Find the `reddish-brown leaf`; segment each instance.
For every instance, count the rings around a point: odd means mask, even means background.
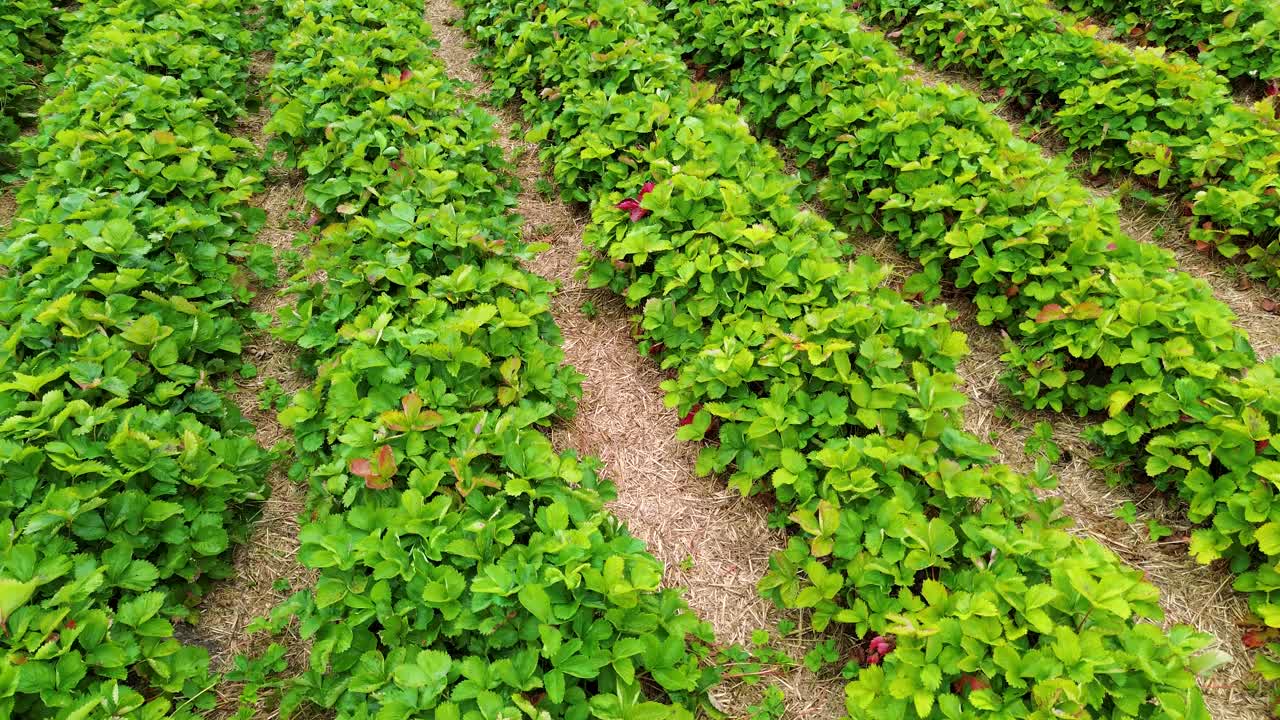
[[[374,474],[370,460],[363,458],[358,458],[350,461],[349,467],[352,473],[367,480],[373,476]]]
[[[1070,314],[1073,318],[1080,319],[1094,319],[1101,315],[1103,310],[1102,306],[1095,302],[1091,301],[1087,301],[1078,303],[1070,308]]]
[[[1042,323],[1066,318],[1067,315],[1062,306],[1055,303],[1044,305],[1035,318],[1035,322]]]

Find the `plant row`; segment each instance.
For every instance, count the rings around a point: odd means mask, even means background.
[[[870,0],[864,8],[898,27],[891,34],[917,57],[939,68],[961,67],[980,74],[984,82],[1007,93],[1006,101],[1022,103],[1031,122],[1049,122],[1091,170],[1132,171],[1153,185],[1177,191],[1192,240],[1232,258],[1243,250],[1249,258],[1248,271],[1275,285],[1280,278],[1280,188],[1280,130],[1274,101],[1268,100],[1248,109],[1234,103],[1227,83],[1183,56],[1142,48],[1135,50],[1097,39],[1090,30],[1070,26],[1070,20],[1040,0],[983,0],[976,4],[958,0]]]
[[[0,716],[29,718],[190,717],[212,703],[207,651],[175,640],[173,623],[195,620],[195,605],[211,581],[229,575],[228,548],[246,532],[247,513],[266,491],[262,481],[269,458],[253,440],[252,428],[216,387],[218,376],[239,366],[241,326],[236,314],[247,299],[246,273],[234,260],[262,219],[245,203],[258,186],[252,144],[219,131],[217,120],[236,111],[247,59],[221,50],[228,41],[243,37],[244,6],[237,0],[94,0],[69,15],[62,64],[51,76],[56,93],[41,110],[38,132],[18,145],[32,174],[18,194],[14,225],[0,244],[0,464]]]
[[[306,260],[290,288],[297,301],[281,313],[278,336],[295,344],[316,378],[279,416],[293,432],[298,453],[290,474],[310,489],[297,558],[319,574],[315,587],[292,595],[260,628],[278,631],[296,621],[311,647],[307,667],[283,684],[282,716],[316,705],[342,718],[620,718],[689,719],[717,674],[705,662],[711,633],[672,591],[659,590],[663,567],[602,506],[613,492],[594,461],[555,451],[541,429],[575,410],[582,376],[562,362],[561,337],[549,311],[553,285],[521,268],[537,249],[521,241],[513,184],[489,116],[464,100],[432,55],[420,4],[405,0],[288,0],[282,4],[291,31],[278,43],[271,84],[278,107],[267,129],[307,177],[305,196],[314,209]]]
[[[1280,49],[1274,40],[1280,35],[1280,6],[1266,0],[1194,0],[1065,0],[1065,5],[1078,12],[1085,11],[1110,19],[1119,32],[1175,50],[1187,52],[1202,66],[1232,79],[1250,77],[1269,83],[1269,94],[1275,94],[1280,82]]]
[[[973,292],[982,324],[1001,324],[1008,336],[1006,385],[1029,406],[1110,416],[1090,433],[1118,471],[1132,478],[1144,474],[1186,499],[1192,521],[1206,523],[1193,533],[1190,551],[1203,562],[1226,557],[1255,612],[1269,625],[1280,625],[1280,542],[1279,454],[1271,445],[1272,431],[1280,426],[1276,361],[1257,366],[1245,335],[1232,327],[1232,316],[1203,283],[1175,270],[1169,253],[1134,241],[1120,231],[1112,205],[1093,203],[1088,192],[1068,176],[1060,163],[1044,160],[1036,147],[1017,138],[972,95],[945,85],[927,86],[905,77],[903,62],[884,39],[862,31],[838,2],[802,0],[784,6],[756,0],[726,0],[711,8],[673,1],[667,9],[673,24],[697,29],[687,36],[695,60],[729,71],[731,92],[743,99],[750,120],[777,131],[780,142],[829,172],[821,191],[825,205],[855,228],[887,230],[925,268],[907,286],[930,289],[945,279]]]
[[[55,17],[58,12],[51,0],[9,0],[0,11],[0,162],[8,162],[9,152],[3,147],[16,139],[27,118],[35,112],[38,101],[39,67],[56,53],[59,30]]]
[[[665,383],[669,403],[685,414],[679,437],[708,441],[698,460],[700,473],[719,473],[743,493],[771,493],[778,503],[774,519],[791,533],[788,548],[772,557],[760,591],[783,607],[807,609],[815,630],[841,626],[858,641],[843,658],[849,715],[860,718],[956,718],[993,712],[1008,716],[1206,717],[1192,671],[1213,665],[1214,655],[1195,655],[1207,639],[1181,627],[1160,631],[1156,590],[1102,547],[1067,534],[1055,503],[1036,499],[1029,479],[991,462],[994,450],[960,429],[965,398],[956,388],[955,364],[968,350],[940,307],[916,307],[882,284],[887,271],[869,259],[845,260],[844,236],[806,210],[775,152],[755,139],[734,104],[714,104],[711,85],[691,85],[672,30],[648,5],[614,1],[470,0],[465,24],[482,41],[498,98],[519,95],[554,176],[571,197],[596,199],[585,237],[591,285],[611,287],[639,310],[644,347],[677,375]]]

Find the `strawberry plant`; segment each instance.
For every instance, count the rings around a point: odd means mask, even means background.
[[[690,719],[717,672],[709,666],[710,632],[672,592],[660,590],[662,567],[602,506],[612,493],[594,461],[556,452],[540,429],[573,411],[581,391],[580,375],[563,364],[559,333],[550,313],[552,284],[521,267],[535,251],[519,238],[520,219],[508,213],[516,194],[490,118],[462,98],[430,51],[420,6],[406,0],[290,0],[283,5],[291,30],[278,44],[272,80],[276,111],[268,127],[294,164],[308,174],[305,193],[314,208],[307,259],[292,278],[295,302],[283,311],[275,333],[298,346],[316,379],[279,414],[300,450],[290,472],[308,485],[310,514],[300,533],[299,560],[319,572],[317,584],[278,607],[259,627],[274,631],[295,620],[311,644],[309,663],[298,677],[278,679],[285,717],[304,704],[331,709],[338,718],[513,717]]]
[[[1011,91],[1006,100],[1024,104],[1033,122],[1049,122],[1093,170],[1133,171],[1153,185],[1180,193],[1192,240],[1215,248],[1225,256],[1248,255],[1250,272],[1274,285],[1279,277],[1280,179],[1274,171],[1280,152],[1280,127],[1272,99],[1247,109],[1233,102],[1227,82],[1185,57],[1142,48],[1135,50],[1097,39],[1090,29],[1070,26],[1070,19],[1038,0],[985,0],[977,4],[956,0],[875,0],[864,7],[892,26],[900,44],[940,68],[961,67],[980,72],[986,84]]]
[[[199,28],[238,29],[242,8],[237,2],[89,2],[67,17],[62,65],[48,76],[57,92],[42,108],[37,132],[17,145],[32,172],[17,196],[17,215],[0,245],[0,418],[0,538],[0,715],[29,718],[190,717],[210,706],[207,652],[175,640],[173,623],[196,620],[194,608],[210,582],[231,573],[226,551],[246,534],[248,510],[267,492],[262,479],[270,458],[253,440],[253,429],[213,386],[219,375],[239,365],[241,307],[247,298],[241,268],[228,259],[262,221],[245,202],[260,186],[250,162],[253,146],[223,133],[216,125],[238,111],[247,58],[218,52]],[[198,58],[215,59],[221,68],[192,72]]]
[[[881,284],[886,272],[868,259],[846,260],[841,235],[822,219],[801,209],[797,188],[772,150],[756,141],[734,104],[714,104],[710,86],[691,84],[677,54],[675,35],[650,6],[622,2],[471,0],[465,24],[485,47],[498,99],[519,95],[556,180],[570,197],[593,199],[585,262],[591,285],[611,287],[637,309],[644,346],[677,376],[664,385],[678,414],[694,413],[680,436],[708,442],[698,459],[701,473],[721,473],[742,492],[771,492],[792,538],[760,584],[760,591],[785,607],[806,608],[817,631],[839,623],[867,646],[860,658],[844,658],[849,714],[855,717],[957,717],[978,712],[1092,714],[1119,717],[1204,717],[1193,675],[1218,661],[1213,653],[1197,655],[1207,639],[1182,628],[1165,633],[1136,619],[1160,617],[1154,589],[1103,548],[1067,534],[1054,504],[1036,499],[1029,479],[990,463],[994,451],[959,429],[964,401],[952,370],[966,349],[941,308],[914,306]],[[794,101],[797,112],[820,103],[811,101]],[[1063,314],[1091,315],[1089,306]]]

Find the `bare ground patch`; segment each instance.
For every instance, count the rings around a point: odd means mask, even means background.
[[[0,231],[7,231],[15,215],[17,210],[15,197],[16,189],[11,187],[0,190]]]

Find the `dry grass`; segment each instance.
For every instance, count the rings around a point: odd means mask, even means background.
[[[630,311],[611,293],[589,290],[573,276],[587,218],[577,209],[533,190],[542,175],[536,159],[536,147],[510,138],[520,128],[511,112],[497,111],[499,129],[523,189],[518,207],[525,221],[525,237],[552,245],[529,269],[562,284],[552,310],[564,336],[567,361],[585,374],[584,395],[577,417],[551,431],[555,446],[602,459],[605,474],[617,484],[618,498],[609,507],[664,565],[667,586],[687,589],[684,596],[693,610],[713,626],[721,643],[746,643],[753,629],[775,627],[784,617],[804,626],[803,617],[783,614],[756,593],[756,583],[767,570],[769,554],[783,547],[784,535],[767,527],[768,504],[760,498],[743,499],[717,478],[699,478],[693,470],[699,447],[676,440],[677,414],[664,406],[659,383],[666,377],[653,362],[641,356],[630,334]],[[843,680],[837,677],[818,677],[802,668],[770,675],[787,692],[787,719],[843,717]],[[472,83],[474,97],[483,97],[485,86],[464,33],[451,25],[458,13],[449,0],[429,0],[426,11],[441,45],[437,53],[453,77]],[[756,701],[758,688],[728,682],[713,692],[713,700],[734,717],[744,717],[746,706]],[[776,646],[798,659],[813,646],[813,637],[791,637]],[[594,318],[585,317],[580,306],[589,299],[599,311]]]
[[[0,191],[0,230],[7,230],[13,219],[17,210],[15,198],[16,188],[7,188]]]

